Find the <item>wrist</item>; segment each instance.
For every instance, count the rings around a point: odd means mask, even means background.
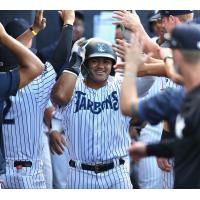
[[[132,71],[126,70],[125,72],[125,76],[127,76],[133,79],[136,79],[136,73]]]
[[[164,60],[164,63],[166,63],[168,59],[172,60],[174,58],[171,56],[165,56],[163,60]]]
[[[128,72],[126,73],[131,73],[136,75],[138,70],[138,67],[135,67],[137,65],[133,64],[135,65],[132,64],[127,66],[126,64],[125,69],[125,73]],[[131,67],[129,66],[135,66],[133,67],[135,68]]]
[[[66,20],[65,22],[64,20],[63,26],[70,25],[72,25],[73,27],[74,20]]]
[[[29,28],[33,35],[34,36],[36,36],[40,31],[40,29],[33,25],[34,26],[32,26]]]

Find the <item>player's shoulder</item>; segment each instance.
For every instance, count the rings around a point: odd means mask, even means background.
[[[20,80],[20,77],[18,68],[16,68],[16,69],[8,71],[9,72],[0,72],[0,77],[2,83],[4,83],[0,85],[0,97],[2,98],[7,97],[11,95],[15,95],[18,89]]]

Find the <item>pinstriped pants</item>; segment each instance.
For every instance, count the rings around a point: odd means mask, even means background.
[[[119,165],[121,166],[117,166],[112,169],[105,172],[95,174],[97,173],[94,172],[70,167],[69,172],[69,174],[67,188],[72,189],[132,189],[133,187],[131,183],[130,178],[129,171],[126,165]]]
[[[4,189],[44,189],[46,188],[46,184],[43,172],[43,162],[41,161],[37,161],[37,163],[33,163],[32,167],[24,167],[21,169],[16,169],[14,166],[14,162],[12,161],[6,161],[6,174],[1,175],[0,178],[1,179],[3,180],[2,187]]]
[[[169,162],[172,166],[172,168],[170,172],[168,172],[162,171],[162,177],[163,185],[163,189],[173,189],[174,187],[174,159],[168,159]]]

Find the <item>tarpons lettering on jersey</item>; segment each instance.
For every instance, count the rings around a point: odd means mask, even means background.
[[[93,114],[97,114],[101,113],[102,110],[106,109],[110,109],[115,110],[115,111],[119,109],[118,98],[117,93],[118,92],[114,91],[109,95],[108,96],[104,101],[100,102],[92,101],[86,97],[86,93],[80,91],[76,91],[76,98],[77,98],[76,102],[75,113],[79,111],[80,110],[90,110]]]

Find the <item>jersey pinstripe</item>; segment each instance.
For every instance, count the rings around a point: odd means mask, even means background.
[[[138,180],[138,184],[141,189],[154,189],[158,188],[156,189],[162,188],[162,180],[161,171],[158,167],[157,165],[156,158],[155,157],[146,157],[148,158],[141,159],[139,162],[135,163],[137,170],[138,168],[137,174]],[[145,143],[149,143],[156,142],[160,141],[163,125],[163,123],[161,123],[155,126],[152,126],[148,124],[141,130],[139,140]],[[152,86],[148,91],[144,97],[140,98],[140,100],[148,99],[149,98],[157,94],[162,90],[163,85],[162,81],[164,80],[160,77],[154,77],[155,80]]]
[[[85,85],[82,77],[80,76],[77,81],[72,98],[68,105],[64,108],[60,110],[63,115],[63,127],[66,135],[70,159],[75,160],[76,162],[76,168],[69,167],[69,173],[67,185],[67,188],[108,188],[132,188],[129,176],[129,167],[126,166],[129,162],[127,149],[130,143],[128,132],[128,127],[130,118],[123,116],[119,108],[119,96],[121,81],[115,78],[109,77],[106,85],[103,87],[97,90],[90,88]],[[114,162],[114,168],[105,172],[97,173],[93,171],[82,170],[80,163],[86,163],[92,165],[102,163],[112,162]],[[119,165],[119,158],[124,156],[125,164],[123,165]]]
[[[40,146],[41,140],[41,136],[43,124],[43,115],[44,111],[49,99],[50,95],[51,87],[53,86],[55,78],[55,73],[53,68],[50,63],[46,63],[45,68],[43,74],[35,79],[28,85],[22,89],[20,89],[15,97],[11,97],[12,105],[5,119],[14,119],[16,123],[12,124],[3,124],[4,140],[5,141],[4,145],[6,150],[5,155],[6,159],[15,160],[20,160],[18,159],[27,160],[38,160],[41,152]]]
[[[168,172],[162,171],[162,175],[163,189],[172,189],[174,185],[174,159],[170,158],[172,159],[168,159],[168,161],[172,166],[171,170]],[[165,88],[181,88],[182,86],[177,84],[171,80],[167,78],[164,78],[163,76],[163,80],[165,84]]]
[[[18,91],[16,96],[10,98],[11,104],[9,111],[6,116],[6,119],[13,119],[15,123],[7,124],[3,124],[3,131],[5,152],[5,156],[9,167],[13,165],[14,160],[28,160],[34,163],[29,171],[29,176],[34,179],[34,176],[30,176],[36,172],[39,165],[35,163],[41,160],[42,150],[43,119],[43,114],[50,97],[51,88],[55,82],[56,75],[54,70],[51,64],[47,62],[45,65],[45,68],[42,74],[32,81],[32,82],[22,89]],[[26,181],[20,181],[15,177],[17,182],[13,183],[7,179],[5,183],[8,187],[21,188],[28,188],[31,184],[28,187]],[[7,175],[14,176],[15,171],[13,167],[14,172],[12,169],[9,169]],[[35,188],[40,187],[40,185],[35,186],[33,185],[31,186]]]
[[[82,78],[80,77],[77,81],[72,99],[66,108],[62,109],[63,117],[63,125],[69,144],[69,151],[71,159],[78,160],[82,162],[91,163],[96,163],[120,157],[127,156],[127,148],[130,142],[128,134],[128,126],[129,118],[122,115],[119,108],[119,96],[120,86],[121,81],[113,78],[109,78],[107,85],[97,90],[87,87],[84,83]]]

